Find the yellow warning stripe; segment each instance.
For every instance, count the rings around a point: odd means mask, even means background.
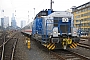
[[[78,45],[74,43],[72,44],[71,44],[70,48],[76,48],[77,46]]]
[[[51,49],[54,45],[53,43],[48,49]]]
[[[48,44],[44,44],[42,45],[46,47],[50,50],[51,48],[51,50],[55,49],[55,44],[51,43],[50,44],[46,45]]]
[[[71,45],[70,48],[73,48]]]
[[[52,50],[55,49],[55,44],[53,48],[52,49]]]
[[[48,45],[46,44],[42,44],[46,47]]]
[[[48,46],[47,44],[47,49],[51,44],[51,42]]]
[[[71,48],[76,48],[78,43],[72,43],[70,47]]]
[[[72,44],[72,47],[75,48],[75,46],[76,45]]]
[[[76,46],[78,45],[76,43],[72,43]]]

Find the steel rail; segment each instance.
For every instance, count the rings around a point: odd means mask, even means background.
[[[14,43],[12,52],[11,56],[11,60],[13,60],[16,47],[18,39],[16,39],[16,41]]]
[[[67,60],[65,58],[58,54],[52,51],[49,52],[59,59],[63,60]]]
[[[4,38],[3,44],[2,47],[3,45],[2,53],[1,60],[3,60],[4,54],[5,46],[4,41],[5,43],[5,35]]]
[[[3,43],[0,47],[1,48],[2,46],[2,55],[1,53],[2,57],[1,55],[1,60],[4,60],[3,56],[4,58],[4,52],[6,43],[13,38],[16,34],[14,34],[11,38],[6,41],[5,40],[6,35],[4,35],[4,38]]]
[[[90,57],[87,57],[78,53],[67,50],[70,52],[75,55],[80,57],[81,58],[85,60],[90,60]]]
[[[70,54],[72,55],[65,57],[66,54],[67,56],[67,53],[64,53],[64,56],[62,54],[58,54],[59,52],[58,53],[56,52],[50,51],[52,55],[53,54],[56,58],[57,56],[57,59],[65,60],[69,58],[70,59],[73,59],[72,56],[76,57],[78,59],[90,60],[90,57],[87,57],[78,53],[67,50],[64,51],[66,51]],[[69,57],[71,56],[71,58]]]
[[[16,34],[13,36],[1,45],[0,44],[0,49],[3,45],[4,44],[5,44],[15,36]]]
[[[90,49],[90,45],[82,43],[79,43],[78,46],[81,47],[88,49]]]

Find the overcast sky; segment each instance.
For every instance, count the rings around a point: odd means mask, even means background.
[[[36,14],[40,11],[44,9],[49,9],[50,7],[50,0],[0,0],[0,11],[3,9],[4,9],[5,13],[4,11],[4,16],[9,16],[9,19],[11,23],[11,19],[12,13],[15,13],[16,15],[16,21],[18,26],[20,27],[20,21],[22,20],[26,20],[26,21],[28,25],[28,10],[29,12],[29,16],[30,14],[29,20],[30,18],[29,22],[30,22],[34,19],[32,19],[34,16],[34,9],[32,8],[35,8],[35,14]],[[73,6],[77,6],[81,5],[90,1],[90,0],[52,0],[54,1],[53,6],[53,10],[58,11],[64,11],[71,8]],[[2,15],[0,12],[0,16]],[[16,9],[16,13],[15,12]]]

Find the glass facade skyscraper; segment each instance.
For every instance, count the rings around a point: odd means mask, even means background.
[[[14,16],[14,12],[12,15],[11,22],[11,26],[14,28],[16,28],[16,21]]]

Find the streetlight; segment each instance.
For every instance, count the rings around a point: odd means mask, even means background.
[[[33,8],[34,10],[34,18],[35,16],[35,8]]]
[[[28,13],[28,21],[27,24],[29,21],[29,10]]]

